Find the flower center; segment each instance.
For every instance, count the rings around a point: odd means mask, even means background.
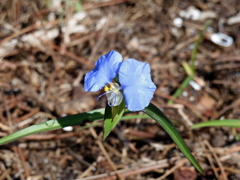
[[[115,106],[119,105],[122,101],[123,97],[122,92],[119,90],[121,89],[119,85],[116,83],[111,83],[109,84],[108,84],[103,88],[105,92],[105,93],[99,96],[98,99],[101,97],[106,94],[109,106]]]
[[[113,89],[114,87],[114,83],[109,83],[111,84],[106,84],[108,85],[104,86],[104,91],[107,92]]]

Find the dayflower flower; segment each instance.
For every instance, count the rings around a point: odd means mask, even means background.
[[[148,106],[156,88],[154,84],[151,79],[150,71],[150,67],[148,63],[143,63],[131,58],[126,60],[122,62],[122,58],[121,54],[113,50],[108,53],[108,54],[101,56],[95,64],[95,68],[90,72],[86,74],[84,82],[84,87],[85,91],[89,92],[90,91],[95,92],[103,88],[104,88],[105,93],[99,96],[99,98],[106,94],[109,106],[116,106],[120,104],[124,98],[127,108],[131,111],[139,111],[143,109]],[[118,74],[119,84],[114,79]]]

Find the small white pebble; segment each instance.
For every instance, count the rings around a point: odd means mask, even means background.
[[[205,21],[207,19],[212,19],[217,17],[217,16],[216,12],[209,10],[205,10],[207,11],[202,11],[199,17],[200,22],[201,21]]]
[[[105,25],[108,19],[107,17],[102,17],[98,22],[96,26],[96,30],[98,30],[102,29]]]
[[[194,101],[195,99],[192,95],[189,99],[190,101]]]
[[[212,33],[213,33],[214,29],[211,27],[207,27],[206,31]]]
[[[201,90],[201,86],[194,81],[191,80],[189,83],[193,88],[197,91]]]
[[[226,156],[221,156],[220,159],[221,161],[225,161],[231,159],[232,159],[232,155],[224,155]]]
[[[53,8],[56,7],[60,7],[61,5],[61,0],[53,0],[55,1],[51,1],[50,0],[51,4],[50,6]]]
[[[180,28],[181,26],[182,28],[183,20],[184,19],[177,17],[179,18],[175,18],[173,21],[173,25]]]
[[[50,21],[54,21],[56,18],[56,14],[52,12],[50,12],[48,16],[48,20]]]
[[[215,33],[213,34],[212,34],[210,38],[212,42],[221,46],[227,47],[231,46],[233,42],[233,38],[225,34],[221,33]]]
[[[201,13],[202,12],[193,6],[191,6],[186,10],[180,11],[179,15],[182,17],[184,17],[188,19],[197,20],[200,18]]]
[[[63,117],[67,116],[67,114],[61,114],[61,117]]]
[[[190,19],[191,18],[193,20],[198,20],[200,16],[201,12],[200,10],[196,9],[193,9],[189,10],[189,11],[186,16],[186,18]]]
[[[228,24],[231,25],[235,24],[240,23],[240,14],[239,12],[236,16],[230,17],[227,21]]]
[[[19,89],[15,87],[12,89],[14,92],[19,92]]]
[[[196,34],[196,29],[192,27],[190,28],[190,32],[194,34],[195,32]]]
[[[66,126],[68,127],[64,127],[63,130],[66,131],[72,131],[73,129],[73,127],[71,126]]]
[[[190,44],[188,47],[188,49],[193,50],[195,46],[194,44]]]
[[[46,157],[44,160],[45,165],[46,164],[50,163],[49,162],[49,161]]]
[[[233,140],[234,139],[234,135],[229,135],[229,140]]]
[[[78,174],[79,171],[77,170],[73,170],[74,175],[75,174]]]
[[[187,91],[183,91],[183,93],[182,93],[184,97],[187,97],[188,96],[188,92]]]
[[[79,13],[75,13],[72,18],[79,21],[83,20],[87,15],[85,12],[77,12]]]

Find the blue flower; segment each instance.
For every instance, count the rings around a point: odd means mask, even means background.
[[[87,92],[91,91],[95,92],[103,88],[106,92],[98,97],[100,97],[106,94],[108,100],[109,106],[115,106],[119,105],[124,97],[126,104],[127,108],[131,111],[139,111],[143,109],[148,106],[153,96],[156,87],[152,81],[150,73],[150,68],[149,64],[141,62],[131,58],[126,60],[122,62],[122,55],[112,49],[108,54],[101,56],[99,60],[95,64],[95,68],[90,72],[86,74],[84,88]],[[119,84],[113,80],[118,74],[119,78]]]

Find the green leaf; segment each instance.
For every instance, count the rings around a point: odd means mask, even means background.
[[[103,119],[104,113],[104,109],[97,109],[99,110],[95,110],[84,113],[62,117],[63,118],[54,119],[38,124],[30,126],[26,128],[9,135],[4,137],[0,139],[0,145],[10,142],[25,136],[44,131],[57,129],[69,126],[72,126],[80,124],[84,122],[92,122],[98,120]]]
[[[196,124],[195,123],[192,127],[191,125],[191,129],[193,129],[205,127],[211,127],[213,126],[218,127],[216,126],[220,127],[218,126],[223,127],[229,127],[240,128],[240,119],[227,119],[223,120],[213,120],[209,121]]]
[[[194,73],[192,69],[187,62],[183,61],[182,64],[183,67],[188,76],[193,77],[194,75]]]
[[[208,26],[210,25],[211,21],[209,20],[207,21],[206,21],[203,27],[203,28],[200,33],[196,42],[195,43],[194,48],[192,52],[191,58],[190,62],[191,60],[191,66],[193,74],[195,73],[195,62],[196,58],[199,45],[203,38],[203,36]]]
[[[75,7],[77,12],[82,12],[83,10],[83,8],[81,2],[77,1],[76,3],[75,1]]]
[[[123,100],[118,106],[114,106],[110,107],[109,105],[106,106],[104,118],[104,131],[103,140],[105,140],[105,139],[114,128],[117,124],[121,118],[124,112],[125,108],[125,101]]]
[[[178,88],[173,95],[172,94],[173,99],[170,99],[168,102],[168,104],[173,104],[174,100],[179,96],[188,85],[189,83],[193,78],[193,76],[188,76],[188,78],[187,76],[181,84],[179,88],[178,86]]]
[[[208,20],[204,25],[204,26],[199,35],[198,38],[195,43],[194,48],[192,52],[191,58],[190,62],[191,61],[190,65],[189,65],[185,62],[182,64],[185,70],[188,75],[181,84],[172,96],[174,98],[170,100],[169,99],[168,104],[173,104],[174,100],[179,96],[188,85],[190,81],[194,78],[195,72],[195,62],[197,54],[197,51],[200,43],[203,38],[203,35],[207,27],[210,25],[211,21]]]
[[[171,137],[176,144],[189,161],[194,165],[199,172],[203,174],[203,171],[201,167],[193,156],[182,138],[176,129],[168,119],[161,111],[160,109],[159,109],[154,105],[150,103],[149,106],[142,110],[144,112],[159,123]]]

